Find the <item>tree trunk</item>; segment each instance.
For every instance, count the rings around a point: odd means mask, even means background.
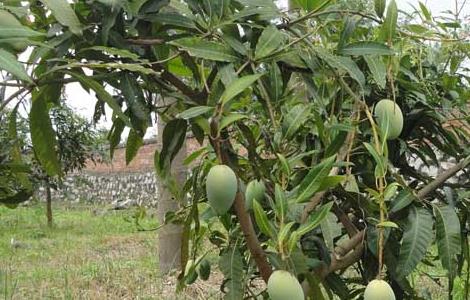
[[[53,223],[52,208],[51,189],[48,180],[46,180],[46,209],[47,225],[51,228]]]
[[[168,224],[158,230],[158,243],[159,265],[161,274],[165,274],[174,269],[180,267],[182,234],[183,225]],[[158,194],[157,205],[157,217],[160,224],[163,224],[165,215],[167,212],[179,210],[180,204],[162,182],[162,180],[157,179]],[[186,156],[186,141],[179,152],[175,157],[172,163],[171,172],[175,177],[179,185],[183,186],[186,178],[187,168],[184,166],[183,161]],[[158,144],[162,145],[162,133],[165,125],[160,118],[157,123],[158,129]]]

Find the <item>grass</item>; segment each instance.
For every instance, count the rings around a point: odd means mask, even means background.
[[[175,276],[160,277],[158,270],[157,231],[139,231],[132,220],[135,210],[110,210],[99,206],[54,204],[54,224],[52,228],[47,227],[43,205],[35,205],[28,207],[19,207],[13,210],[0,205],[0,298],[7,299],[171,299],[219,299],[218,285],[222,282],[221,274],[216,271],[208,282],[198,281],[181,294],[174,294]],[[412,274],[412,282],[417,292],[425,299],[447,299],[445,273],[440,267],[434,268],[421,264],[418,270]],[[153,228],[157,227],[156,218],[150,211],[140,223],[144,228]],[[463,299],[463,280],[457,279],[454,299]],[[441,286],[435,283],[431,278],[439,278]]]
[[[128,221],[133,214],[133,210],[121,211],[106,210],[102,207],[78,206],[54,206],[54,225],[51,229],[46,226],[43,206],[35,205],[31,207],[19,207],[13,211],[0,205],[0,297],[7,299],[179,299],[194,298],[183,294],[176,296],[173,290],[174,283],[168,278],[162,278],[158,271],[158,256],[156,247],[157,237],[155,231],[137,231],[135,224]],[[147,228],[156,227],[155,216],[149,216],[140,223]]]

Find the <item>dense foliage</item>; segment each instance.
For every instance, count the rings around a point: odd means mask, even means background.
[[[61,172],[49,109],[51,103],[59,105],[60,93],[66,83],[77,81],[97,97],[95,116],[99,120],[106,104],[113,109],[113,126],[109,134],[111,150],[119,143],[125,126],[130,128],[125,157],[128,162],[134,158],[155,113],[166,121],[162,148],[155,156],[155,169],[181,202],[186,191],[191,195],[190,204],[180,211],[169,215],[167,221],[184,223],[182,265],[186,267],[179,277],[181,286],[192,283],[201,274],[199,265],[205,264],[203,243],[207,238],[220,250],[219,267],[225,277],[222,287],[227,299],[255,298],[253,279],[261,278],[267,281],[273,269],[284,269],[295,275],[314,299],[323,299],[334,294],[345,300],[361,296],[366,283],[378,276],[390,282],[398,298],[417,296],[409,277],[423,259],[427,264],[441,264],[448,272],[450,298],[454,278],[469,266],[468,229],[469,217],[468,180],[446,181],[458,173],[468,176],[469,153],[468,108],[470,82],[465,64],[470,52],[458,11],[446,18],[433,16],[423,4],[415,10],[414,17],[400,15],[394,1],[377,0],[369,5],[375,10],[357,10],[344,1],[298,1],[298,9],[283,13],[271,0],[166,1],[162,0],[75,1],[71,6],[64,0],[33,1],[26,7],[13,0],[0,8],[16,15],[23,24],[0,28],[1,45],[26,40],[33,50],[26,63],[19,63],[10,48],[0,49],[0,67],[16,76],[21,90],[4,102],[11,102],[31,92],[30,128],[34,151],[47,173],[53,175]],[[217,217],[207,204],[205,179],[209,169],[217,164],[228,164],[239,178],[239,187],[231,210]],[[385,97],[394,101],[404,113],[404,126],[398,138],[387,140],[388,126],[378,126],[374,117],[373,105]],[[177,187],[170,172],[172,160],[184,142],[189,130],[200,143],[201,148],[188,156],[186,163],[194,166],[184,188]],[[254,179],[261,181],[267,190],[264,201],[253,200],[252,210],[245,210],[243,187]],[[433,178],[419,170],[417,161],[439,168],[442,159],[456,161],[455,166]],[[437,244],[438,257],[430,255],[431,244]]]

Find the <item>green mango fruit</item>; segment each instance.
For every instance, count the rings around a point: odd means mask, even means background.
[[[364,294],[364,300],[395,300],[395,295],[392,288],[390,286],[386,281],[378,279],[376,279],[369,282],[369,283],[366,287]]]
[[[402,131],[403,127],[403,115],[401,110],[399,106],[391,100],[387,99],[383,99],[378,102],[375,106],[375,114],[378,124],[382,128],[386,128],[388,124],[388,129],[387,140],[392,140],[398,138]]]
[[[217,215],[222,215],[226,213],[230,208],[234,202],[238,187],[238,181],[236,176],[232,169],[225,165],[217,165],[211,168],[207,176],[206,183],[206,191],[209,204],[213,209]]]
[[[256,199],[256,201],[260,202],[264,200],[265,196],[266,189],[264,183],[261,181],[255,180],[251,180],[248,184],[246,188],[245,195],[245,206],[246,210],[251,210],[253,206],[253,200]]]
[[[267,290],[271,300],[304,300],[304,295],[302,287],[296,277],[287,271],[283,270],[275,270],[271,275],[268,281]]]

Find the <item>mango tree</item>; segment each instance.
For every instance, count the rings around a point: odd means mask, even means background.
[[[225,279],[220,283],[226,299],[257,298],[260,293],[277,300],[285,289],[270,288],[269,279],[293,282],[286,287],[293,297],[328,298],[334,294],[343,299],[360,298],[368,282],[373,282],[365,295],[373,295],[379,285],[385,297],[407,298],[417,296],[418,290],[411,279],[422,261],[432,265],[441,265],[447,272],[450,299],[455,278],[468,272],[468,237],[465,233],[469,218],[468,181],[458,176],[469,174],[468,121],[469,77],[463,72],[469,52],[457,9],[452,18],[433,16],[423,4],[413,13],[420,19],[401,17],[395,1],[378,0],[368,4],[371,10],[352,10],[346,1],[297,1],[298,8],[285,12],[269,0],[166,1],[162,0],[118,1],[90,1],[41,0],[24,7],[14,1],[1,8],[14,15],[22,23],[0,28],[1,45],[11,45],[1,50],[0,67],[14,75],[16,80],[2,83],[19,87],[18,91],[2,103],[19,101],[31,93],[30,118],[41,120],[31,130],[33,145],[40,161],[50,175],[59,174],[60,167],[54,148],[56,141],[46,133],[51,131],[48,103],[59,102],[55,92],[74,81],[97,96],[96,115],[103,116],[105,104],[112,109],[113,126],[109,134],[111,153],[119,142],[123,128],[130,127],[125,160],[132,160],[156,114],[166,122],[162,135],[162,148],[155,153],[155,171],[177,201],[183,201],[181,210],[167,214],[166,223],[183,224],[179,288],[208,276],[207,240],[219,257],[218,266]],[[189,131],[200,144],[200,148],[188,155],[185,162],[193,168],[184,186],[178,185],[171,171],[172,162],[184,143]],[[208,176],[222,165],[230,178],[218,178],[227,183],[226,190],[213,191]],[[27,61],[17,62],[12,42],[25,42],[33,49]],[[442,159],[454,161],[453,165],[435,176],[424,173],[417,163],[439,168]],[[268,292],[258,283],[257,279],[268,283]]]

